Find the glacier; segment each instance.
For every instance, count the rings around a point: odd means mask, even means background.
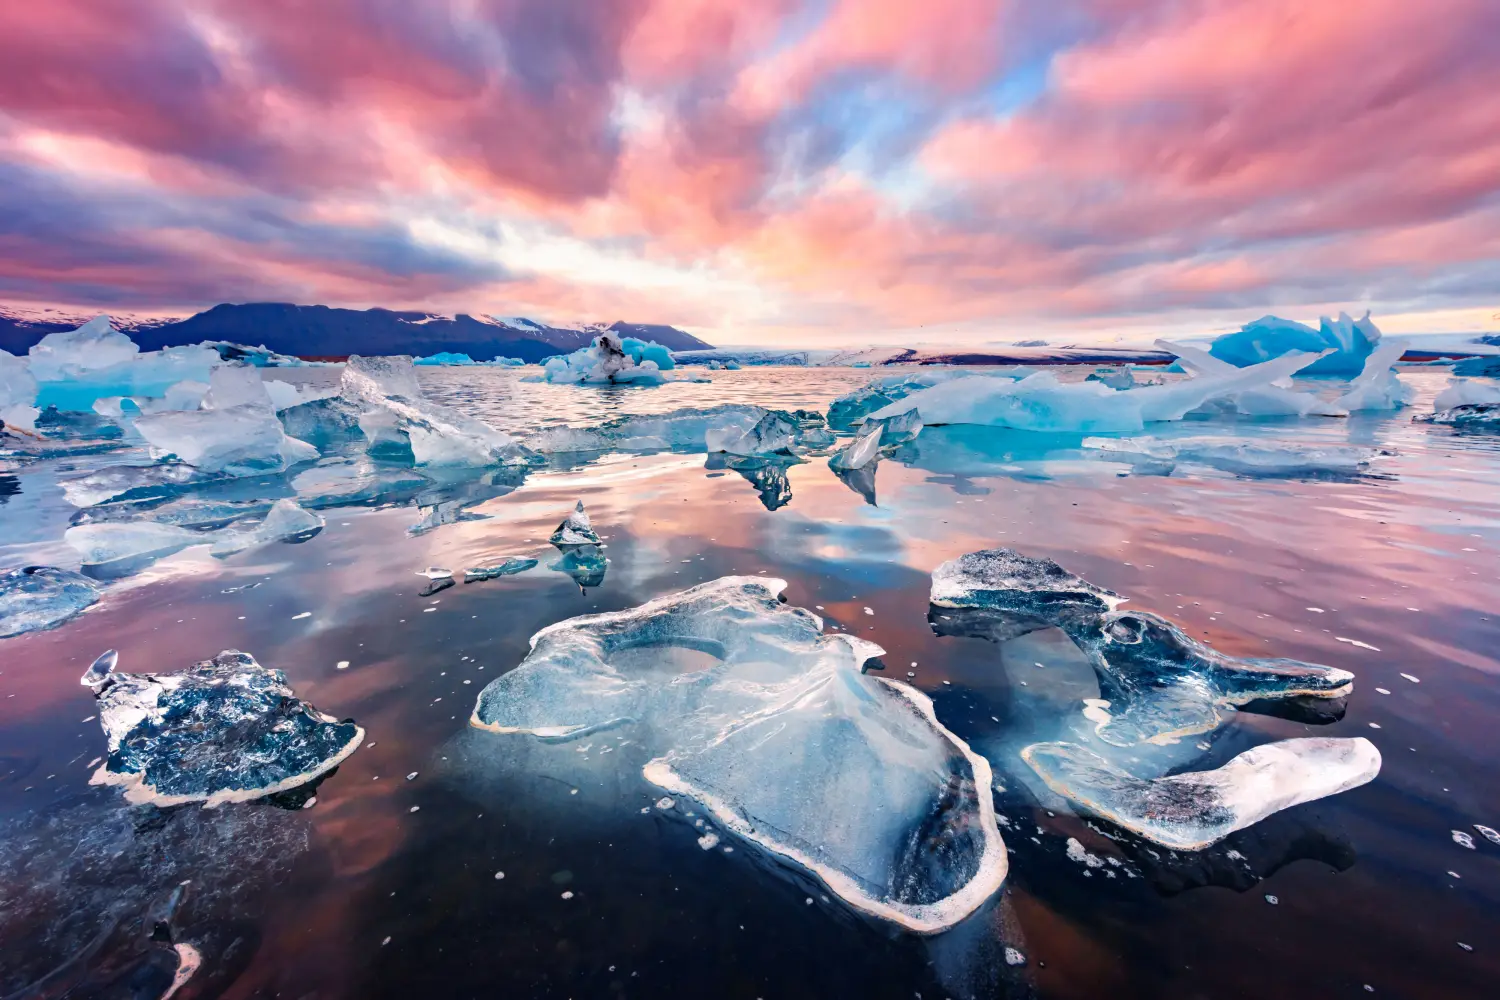
[[[698,802],[721,827],[786,863],[810,873],[851,908],[919,933],[938,933],[968,916],[1000,888],[1007,870],[1006,851],[995,820],[988,763],[937,721],[928,697],[907,685],[862,673],[864,663],[882,651],[871,643],[843,634],[824,635],[820,617],[777,600],[785,582],[763,577],[724,577],[628,610],[571,618],[538,631],[522,664],[480,691],[470,724],[503,736],[558,741],[631,725],[651,746],[643,777],[672,796]]]
[[[1381,339],[1381,334],[1367,313],[1357,321],[1341,311],[1337,318],[1321,317],[1318,330],[1294,321],[1268,316],[1248,323],[1239,331],[1217,337],[1209,349],[1213,356],[1241,368],[1249,367],[1294,351],[1320,353],[1322,357],[1306,369],[1306,375],[1355,375],[1363,369],[1366,360]]]
[[[1379,750],[1367,739],[1314,737],[1291,739],[1259,746],[1240,754],[1217,769],[1174,774],[1150,780],[1139,779],[1090,750],[1070,743],[1036,744],[1025,749],[1023,757],[1053,789],[1095,815],[1158,844],[1176,850],[1199,851],[1284,809],[1366,785],[1378,775],[1382,762]]]
[[[262,798],[295,789],[325,776],[358,748],[365,731],[350,720],[338,721],[297,698],[282,671],[264,667],[247,653],[228,649],[179,673],[117,673],[114,651],[103,654],[80,680],[97,698],[99,720],[108,741],[108,756],[91,777],[91,784],[122,786],[127,801],[165,807],[197,802],[207,807]]]

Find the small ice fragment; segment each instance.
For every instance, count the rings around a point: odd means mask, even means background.
[[[420,810],[420,805],[413,805],[409,810],[410,813],[414,813]]]
[[[1401,673],[1400,676],[1412,683],[1417,684],[1421,683],[1420,679],[1412,675],[1405,673]]]
[[[422,571],[418,571],[416,575],[422,576],[431,581],[451,579],[453,576],[452,570],[446,568],[435,566],[430,566]]]
[[[1473,952],[1473,946],[1467,943],[1459,941],[1457,944],[1461,949],[1467,952]]]
[[[96,688],[103,684],[115,670],[118,664],[118,652],[112,649],[104,652],[95,660],[80,679],[80,685]],[[91,716],[86,721],[91,721],[95,717]]]
[[[348,669],[350,665],[350,661],[345,660],[337,661],[336,668],[338,670],[343,670]]]
[[[1376,687],[1375,690],[1380,694],[1385,695],[1389,695],[1391,692],[1387,689],[1380,687]]]
[[[863,610],[866,615],[874,616],[874,611],[868,607],[864,607]]]
[[[559,547],[589,545],[597,546],[603,543],[592,527],[590,519],[585,510],[583,502],[578,500],[575,508],[551,535],[549,541],[555,546]]]
[[[465,571],[464,580],[466,584],[494,579],[504,576],[516,574],[532,569],[539,563],[536,559],[509,557],[496,566],[470,568]]]
[[[411,781],[415,780],[418,776],[420,772],[413,771],[406,776],[406,780]]]
[[[574,898],[574,893],[570,890],[561,893],[561,898],[564,900],[569,900]]]
[[[1098,868],[1103,867],[1103,860],[1087,851],[1077,839],[1070,837],[1066,844],[1066,853],[1069,859],[1084,865],[1089,868]]]
[[[382,947],[387,945],[391,942],[392,938],[388,936],[383,939],[381,943]]]
[[[317,801],[317,796],[312,796],[303,804],[302,808],[307,809],[314,807]]]
[[[1004,958],[1007,965],[1014,967],[1021,966],[1026,963],[1026,958],[1024,954],[1018,950],[1012,947],[1006,947],[1004,951]]]
[[[306,611],[292,616],[292,620],[299,620],[311,617],[312,612]]]
[[[495,880],[503,880],[505,877],[505,873],[502,871],[497,871],[494,876]]]
[[[1453,842],[1462,847],[1472,850],[1476,849],[1475,843],[1471,835],[1464,831],[1456,830],[1452,830],[1451,834]]]
[[[1325,609],[1317,607],[1307,607],[1306,610],[1318,613],[1325,613]]]
[[[1266,893],[1264,897],[1267,903],[1274,906],[1279,904],[1279,898],[1275,895]]]
[[[1483,836],[1487,840],[1497,845],[1500,845],[1500,832],[1490,827],[1480,824],[1474,824],[1473,828]]]
[[[1339,636],[1335,636],[1337,641],[1349,644],[1357,647],[1374,651],[1381,651],[1379,648],[1358,640]]]
[[[700,848],[705,851],[713,849],[719,842],[719,836],[715,833],[710,831],[697,839],[697,843]]]
[[[655,804],[657,809],[664,810],[669,810],[673,808],[675,804],[674,800],[669,797],[664,797],[657,800]]]

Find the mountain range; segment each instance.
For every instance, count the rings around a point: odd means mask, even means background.
[[[655,324],[588,324],[578,328],[556,327],[524,318],[440,314],[375,308],[364,310],[284,303],[222,304],[184,319],[120,317],[112,321],[144,350],[211,341],[226,341],[306,358],[341,359],[351,354],[423,356],[442,352],[465,353],[477,361],[509,356],[531,362],[584,347],[604,329],[661,344],[672,350],[704,349],[713,346],[674,326]],[[21,355],[48,333],[73,329],[92,317],[53,311],[0,306],[0,348]]]

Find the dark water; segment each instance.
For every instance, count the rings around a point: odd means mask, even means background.
[[[1385,477],[1342,481],[1245,480],[1210,472],[1150,477],[1076,459],[1077,440],[956,428],[924,431],[920,455],[881,464],[874,507],[815,461],[789,469],[790,503],[771,512],[739,472],[705,467],[704,455],[619,456],[541,475],[471,510],[486,517],[411,536],[415,507],[332,510],[320,536],[216,561],[192,550],[114,586],[100,605],[58,630],[0,642],[0,997],[79,955],[88,968],[150,969],[149,913],[188,879],[172,928],[205,959],[176,997],[1279,997],[1489,997],[1500,982],[1500,852],[1472,824],[1500,827],[1500,607],[1494,548],[1500,531],[1500,447],[1415,426],[1403,415],[1226,429],[1394,447]],[[924,939],[854,915],[816,882],[747,848],[700,850],[692,820],[648,808],[657,796],[629,752],[584,760],[574,748],[479,732],[466,724],[480,687],[521,661],[534,631],[575,614],[624,608],[723,574],[784,577],[788,600],[884,647],[886,668],[932,694],[942,722],[994,761],[1011,871],[1002,893],[952,932]],[[1343,719],[1324,723],[1246,713],[1235,715],[1195,767],[1214,766],[1254,744],[1303,735],[1369,736],[1385,764],[1373,784],[1278,814],[1206,852],[1173,856],[1037,797],[1014,750],[1035,732],[1044,738],[1097,687],[1075,650],[1046,632],[1004,645],[934,635],[927,621],[929,573],[940,561],[996,544],[1051,558],[1230,654],[1287,656],[1351,669],[1358,677]],[[311,807],[132,808],[86,780],[105,745],[80,673],[100,651],[115,647],[126,671],[172,671],[233,647],[287,673],[300,698],[366,727],[368,743],[318,786]],[[6,566],[53,553],[68,516],[46,468],[21,469],[0,510]],[[547,536],[577,499],[584,499],[611,559],[603,584],[584,592],[553,563]],[[823,405],[862,376],[776,370],[717,387],[769,405]],[[491,565],[510,555],[540,558],[534,571],[421,596],[423,567]],[[531,399],[512,384],[486,416],[576,418],[590,389]],[[612,407],[671,409],[671,387],[617,397]],[[452,371],[424,375],[450,399],[486,395]],[[1070,837],[1103,863],[1093,867],[1067,856]],[[66,996],[64,974],[31,996]],[[1422,373],[1423,409],[1442,379]]]

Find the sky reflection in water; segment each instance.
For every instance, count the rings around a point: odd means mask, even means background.
[[[76,889],[77,867],[57,858],[51,884],[24,865],[49,830],[137,828],[115,793],[85,784],[104,742],[79,674],[105,647],[119,648],[124,671],[177,670],[232,647],[286,672],[299,697],[367,729],[367,744],[319,786],[311,809],[247,806],[209,816],[172,863],[142,860],[140,888],[118,891],[131,904],[191,877],[185,922],[216,954],[182,996],[681,996],[1122,996],[1309,997],[1360,994],[1473,998],[1499,978],[1500,848],[1476,835],[1477,851],[1454,844],[1449,831],[1500,825],[1500,671],[1495,548],[1500,532],[1500,444],[1409,423],[1444,383],[1437,372],[1406,373],[1422,391],[1415,410],[1393,416],[1224,426],[1189,420],[1160,434],[1245,433],[1393,448],[1378,476],[1341,481],[1244,479],[1202,468],[1149,476],[1083,455],[1079,438],[931,427],[908,453],[879,465],[875,506],[815,460],[786,469],[791,502],[770,512],[740,473],[705,468],[704,455],[619,456],[530,476],[522,487],[468,508],[480,517],[412,535],[417,508],[331,509],[319,537],[217,560],[189,550],[113,586],[101,604],[59,630],[0,641],[0,874],[8,908],[69,911],[70,933],[87,938],[110,891]],[[952,933],[921,940],[855,918],[806,878],[741,849],[700,850],[697,827],[659,813],[629,748],[582,762],[573,745],[506,746],[466,725],[478,690],[524,657],[531,633],[566,616],[622,608],[727,573],[783,576],[788,600],[886,648],[885,669],[933,694],[940,720],[994,761],[1012,866],[1002,896]],[[935,636],[927,623],[928,572],[944,559],[999,544],[1050,558],[1233,656],[1281,655],[1346,668],[1358,678],[1343,719],[1325,726],[1252,713],[1233,715],[1195,767],[1214,766],[1253,744],[1303,735],[1369,736],[1386,763],[1374,784],[1273,817],[1194,859],[1108,838],[1049,799],[1015,753],[1075,724],[1080,700],[1098,689],[1080,654],[1051,630],[1005,644]],[[821,408],[870,373],[780,370],[715,373],[715,385],[608,391],[516,384],[512,372],[423,371],[431,395],[508,428],[729,401]],[[0,495],[0,559],[68,563],[58,540],[69,516],[49,467],[28,468]],[[586,591],[558,570],[547,536],[579,498],[608,544],[604,583]],[[420,595],[422,568],[493,565],[510,555],[539,559],[527,573]],[[1068,838],[1122,865],[1091,868],[1066,856]],[[1004,945],[1026,953],[1026,967],[1006,966]],[[263,848],[229,866],[248,837]]]

